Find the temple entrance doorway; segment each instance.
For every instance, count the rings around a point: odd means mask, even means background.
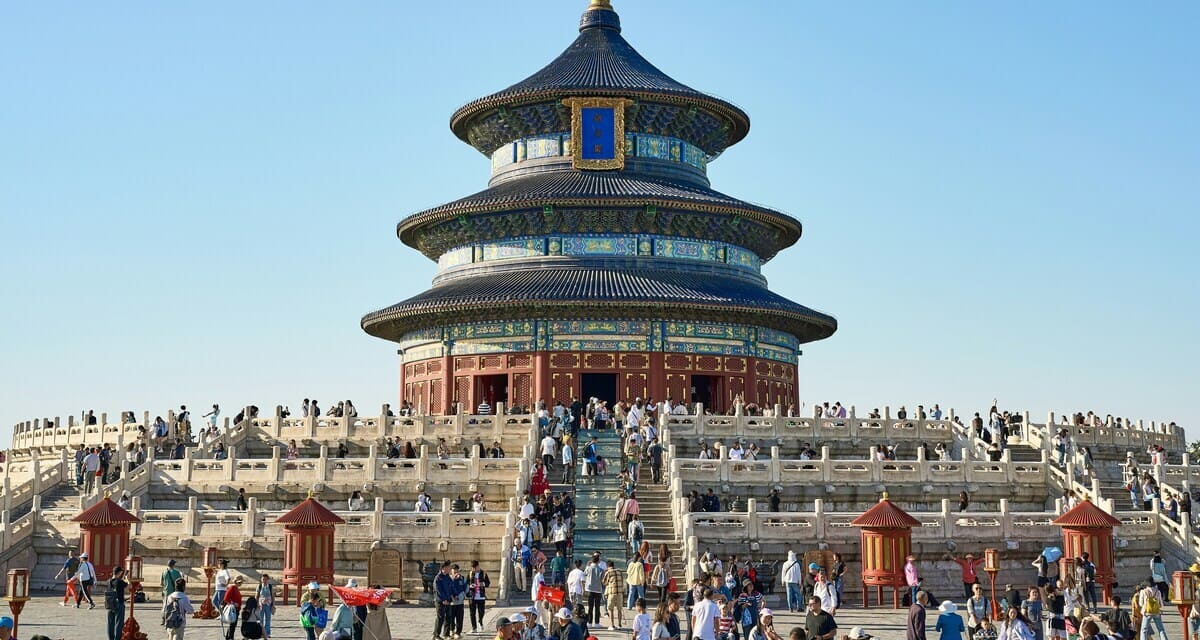
[[[723,411],[722,392],[722,386],[723,378],[719,376],[691,375],[691,403],[702,403],[705,409],[710,409],[716,413]]]
[[[603,401],[607,401],[610,411],[618,397],[617,392],[617,373],[584,373],[581,377],[581,399],[585,403],[594,397]]]
[[[498,374],[496,375],[485,375],[476,377],[476,403],[486,401],[495,412],[496,403],[503,402],[508,405],[508,374]],[[472,407],[469,411],[473,412],[476,408]]]

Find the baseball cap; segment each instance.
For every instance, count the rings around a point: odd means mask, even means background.
[[[539,613],[536,606],[530,606],[525,609],[523,613],[530,614],[536,617]]]
[[[7,628],[11,629],[14,628],[14,619],[8,616],[4,616],[0,618],[0,628]]]
[[[515,613],[511,618],[511,623],[523,623],[526,621],[525,616],[521,613]]]
[[[511,620],[506,617],[502,617],[496,620],[495,625],[498,630],[502,628],[511,624]]]
[[[772,610],[768,608],[763,608],[759,614],[760,619],[764,617],[773,617],[774,615]]]
[[[570,609],[563,607],[556,613],[556,618],[563,619],[570,619],[572,615]]]
[[[81,560],[83,558],[88,558],[89,556],[90,555],[86,552],[85,552],[80,555]]]

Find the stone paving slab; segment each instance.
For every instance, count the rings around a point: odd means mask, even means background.
[[[106,615],[101,602],[95,610],[60,607],[61,596],[38,595],[26,604],[20,619],[20,638],[24,640],[35,634],[43,634],[57,640],[104,640]],[[838,612],[839,638],[855,626],[862,626],[867,632],[882,640],[905,640],[906,610],[882,609],[863,609],[851,606]],[[405,605],[388,608],[389,621],[394,638],[405,640],[430,640],[436,615],[432,607]],[[279,607],[273,623],[273,640],[300,640],[306,637],[299,623],[298,609]],[[155,602],[137,605],[134,612],[150,640],[160,640],[167,636],[160,624],[160,604]],[[494,620],[502,615],[507,616],[522,610],[526,605],[523,600],[510,606],[487,609],[485,631],[473,636],[469,633],[469,613],[464,623],[468,630],[464,640],[490,640],[494,635]],[[216,640],[224,637],[218,621],[189,619],[186,638],[197,640]],[[592,630],[599,640],[629,640],[633,613],[626,611],[624,630],[607,631],[607,616],[602,618],[605,627]],[[793,626],[803,626],[803,616],[772,607],[776,614],[776,628],[785,636]],[[1167,606],[1163,616],[1168,638],[1181,639],[1184,633],[1174,606]],[[938,635],[933,628],[938,613],[934,608],[928,612],[928,640],[936,640]]]

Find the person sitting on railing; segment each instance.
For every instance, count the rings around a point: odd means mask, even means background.
[[[720,500],[714,493],[711,487],[707,489],[707,491],[703,498],[703,511],[708,512],[719,512],[721,509]]]
[[[999,462],[1002,458],[1003,452],[998,441],[992,441],[986,450],[986,455],[988,456],[988,460],[994,462]]]
[[[499,441],[494,441],[493,445],[489,450],[489,457],[494,459],[505,458],[505,453]]]
[[[951,461],[951,455],[944,442],[940,442],[935,445],[935,453],[937,456],[939,462],[947,462]]]
[[[227,457],[227,452],[225,448],[224,443],[218,442],[213,449],[214,460],[225,460]]]
[[[713,452],[708,443],[701,439],[700,443],[700,449],[698,459],[705,460],[709,460],[714,458]]]
[[[872,459],[877,462],[887,460],[887,455],[884,444],[877,444],[874,453],[873,451]]]
[[[423,490],[418,493],[415,502],[415,511],[423,513],[430,512],[432,509],[432,500],[428,494]]]

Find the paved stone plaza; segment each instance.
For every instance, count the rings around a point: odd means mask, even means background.
[[[59,604],[61,596],[41,595],[28,602],[21,617],[21,639],[41,633],[54,639],[73,640],[90,640],[104,637],[105,610],[99,605],[96,610],[63,608]],[[841,610],[837,616],[839,627],[839,638],[855,626],[862,626],[867,633],[884,640],[904,640],[906,610],[878,609],[865,610],[855,607]],[[389,609],[389,619],[394,638],[405,640],[427,640],[431,637],[435,617],[434,608],[413,606],[396,606]],[[273,623],[273,640],[297,640],[306,638],[296,615],[289,615],[286,609],[280,608]],[[153,602],[138,606],[136,613],[143,630],[151,640],[167,637],[159,622],[159,603]],[[215,639],[223,637],[216,620],[189,620],[186,637],[196,639]],[[791,614],[775,605],[783,603],[771,602],[776,618],[776,629],[785,634],[794,626],[803,626],[803,615]],[[1183,638],[1179,617],[1172,606],[1164,610],[1164,624],[1169,638]],[[604,627],[592,630],[599,640],[628,640],[632,618],[630,614],[625,619],[626,631],[609,631]],[[473,637],[492,637],[493,622],[499,615],[509,615],[524,608],[514,606],[487,610],[487,633]],[[939,636],[933,629],[937,614],[936,608],[928,611],[928,637],[932,640]]]

